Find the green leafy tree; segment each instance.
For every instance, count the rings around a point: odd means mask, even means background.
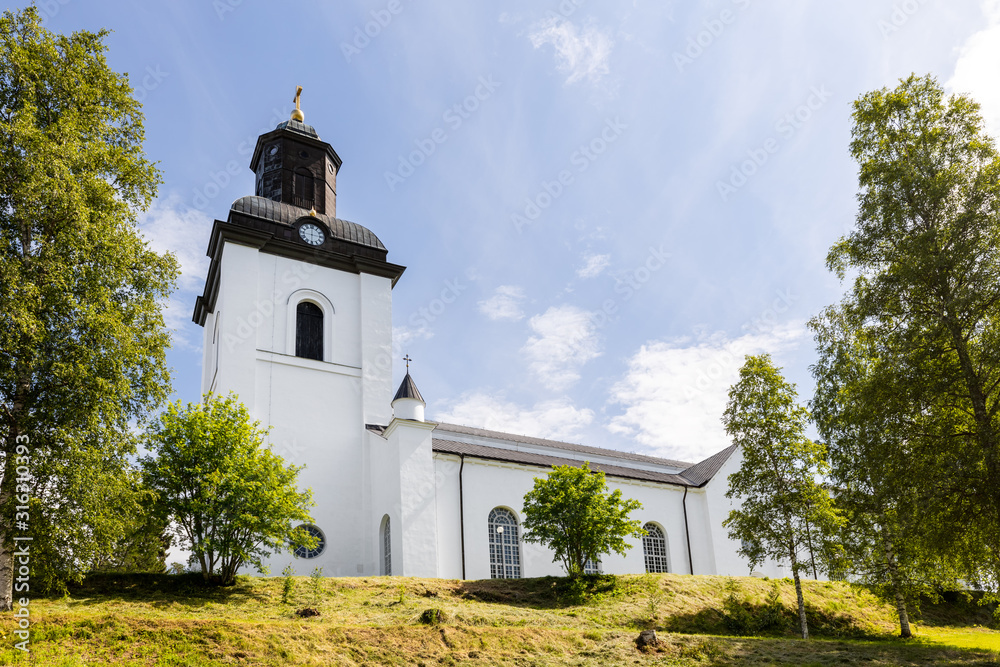
[[[919,490],[927,530],[936,533],[930,541],[941,556],[961,565],[964,577],[996,593],[1000,574],[1000,156],[992,139],[985,132],[977,103],[964,96],[947,96],[933,77],[910,76],[895,88],[866,93],[854,103],[851,153],[859,165],[859,208],[855,228],[831,249],[826,263],[842,280],[850,273],[854,282],[842,306],[850,321],[863,323],[893,367],[885,367],[882,380],[894,397],[897,442],[905,442],[909,457],[924,477]]]
[[[939,589],[956,587],[956,573],[948,559],[942,559],[933,547],[921,501],[922,486],[934,470],[924,470],[907,435],[912,422],[921,420],[895,384],[901,367],[871,330],[850,321],[843,309],[830,308],[809,323],[816,338],[820,360],[811,368],[818,385],[811,405],[813,418],[828,447],[831,482],[836,489],[835,504],[845,515],[846,525],[841,535],[850,574],[896,605],[902,638],[911,637],[908,604],[915,604],[921,596],[934,596]]]
[[[171,289],[178,269],[174,258],[153,253],[137,232],[137,215],[153,201],[159,179],[157,169],[144,157],[141,105],[133,99],[127,78],[112,71],[105,62],[105,31],[58,35],[43,28],[35,7],[19,11],[5,11],[0,19],[0,227],[0,609],[11,609],[13,533],[32,536],[32,591],[40,584],[55,587],[75,577],[128,530],[124,516],[136,502],[129,460],[137,445],[130,426],[143,420],[170,392],[164,353],[170,342],[160,305]],[[27,512],[29,520],[15,525],[16,512]]]
[[[562,561],[569,576],[575,578],[582,574],[588,560],[596,564],[602,555],[614,552],[623,555],[633,546],[623,539],[628,536],[639,537],[644,536],[640,521],[629,519],[630,512],[641,508],[641,503],[633,499],[623,499],[620,489],[609,493],[603,471],[590,471],[589,462],[580,467],[558,465],[544,478],[535,478],[533,489],[524,496],[524,541],[546,545],[555,552],[553,561]]]
[[[817,476],[827,471],[824,445],[805,437],[808,411],[797,404],[794,385],[787,383],[768,355],[748,356],[737,381],[730,390],[723,421],[727,432],[743,454],[739,471],[730,475],[727,497],[740,500],[740,507],[731,511],[723,526],[728,528],[730,538],[742,542],[740,553],[749,559],[751,568],[770,558],[789,562],[795,584],[802,638],[809,638],[800,575],[809,571],[816,549],[820,551],[824,565],[828,567],[836,551],[832,539],[842,523],[827,489],[817,481]]]
[[[231,585],[241,567],[249,564],[264,572],[263,558],[294,543],[315,546],[316,538],[293,526],[293,522],[312,522],[307,510],[313,504],[311,490],[299,491],[295,483],[300,467],[286,466],[281,458],[263,447],[266,433],[233,394],[223,399],[209,395],[203,403],[182,405],[180,401],[169,405],[147,433],[146,443],[151,454],[142,458],[147,484],[157,492],[162,509],[178,526],[178,536],[200,566],[205,582]]]

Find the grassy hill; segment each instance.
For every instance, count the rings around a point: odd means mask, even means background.
[[[722,577],[670,575],[591,578],[585,594],[563,579],[464,581],[397,578],[294,579],[295,591],[287,604],[282,601],[282,578],[242,578],[235,587],[204,589],[190,575],[94,575],[64,598],[32,600],[32,652],[30,659],[13,648],[11,618],[0,621],[0,664],[217,666],[222,665],[757,665],[1000,665],[1000,632],[987,629],[989,611],[960,599],[940,605],[924,605],[915,641],[896,640],[894,612],[864,590],[835,582],[805,582],[812,641],[795,639],[794,590],[789,580],[777,582],[781,608],[766,636],[733,637],[734,623],[721,613],[723,599],[736,586],[748,618],[760,617],[775,582],[757,579],[729,579]],[[640,630],[655,627],[662,642],[650,652],[638,652],[633,642]],[[304,618],[295,613],[305,607],[315,607],[321,615]]]

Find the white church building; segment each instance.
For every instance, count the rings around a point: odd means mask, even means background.
[[[314,492],[313,524],[306,527],[321,539],[317,548],[275,554],[270,561],[271,572],[279,572],[291,561],[297,574],[308,574],[320,566],[328,576],[388,575],[471,579],[564,575],[550,550],[522,541],[522,496],[554,466],[589,464],[605,473],[608,486],[643,504],[634,514],[648,532],[625,556],[610,553],[589,567],[614,574],[652,572],[747,575],[750,569],[721,524],[728,514],[727,476],[739,466],[740,453],[732,446],[696,464],[425,420],[425,403],[409,371],[396,391],[392,381],[392,290],[405,268],[389,261],[387,248],[369,228],[336,217],[336,179],[342,160],[296,109],[291,118],[259,138],[249,166],[256,176],[255,194],[235,200],[225,220],[214,221],[207,253],[211,259],[203,295],[197,298],[192,319],[204,328],[203,393],[235,394],[270,432],[271,447],[293,464],[305,464],[298,482]],[[785,568],[768,563],[759,574],[786,576]]]

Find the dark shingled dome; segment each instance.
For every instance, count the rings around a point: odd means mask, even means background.
[[[231,211],[250,216],[290,225],[301,218],[308,216],[314,221],[322,224],[334,238],[381,250],[387,250],[374,233],[362,225],[323,214],[309,216],[309,212],[297,206],[256,196],[246,196],[236,200],[232,205]]]
[[[426,403],[423,398],[409,373],[407,373],[395,395],[393,401],[403,398],[417,399],[422,402]]]

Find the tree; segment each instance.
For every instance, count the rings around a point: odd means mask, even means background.
[[[831,560],[834,547],[831,540],[842,523],[827,489],[817,481],[817,476],[827,471],[824,445],[810,440],[804,435],[808,412],[796,404],[795,386],[786,382],[767,354],[747,357],[736,384],[731,387],[723,421],[727,432],[742,452],[742,464],[738,471],[730,475],[727,497],[740,500],[740,507],[731,511],[723,526],[729,528],[729,538],[742,542],[740,553],[749,559],[751,568],[769,559],[789,561],[795,585],[802,638],[809,638],[800,574],[810,568],[804,556],[818,548],[825,565]]]
[[[180,401],[170,404],[148,431],[145,442],[151,453],[141,460],[147,483],[158,495],[158,502],[164,513],[176,523],[178,536],[200,565],[206,582],[231,586],[239,569],[247,564],[265,572],[263,558],[294,543],[315,546],[316,539],[300,528],[293,528],[292,522],[312,522],[307,510],[313,504],[311,490],[299,491],[294,483],[301,466],[285,466],[283,459],[263,447],[266,433],[232,393],[224,399],[208,395],[203,403],[182,405]]]
[[[927,477],[921,481],[920,498],[937,553],[962,565],[965,577],[996,592],[1000,574],[1000,157],[992,139],[984,131],[978,105],[965,96],[947,96],[933,77],[908,77],[895,88],[869,92],[854,103],[851,153],[859,165],[859,207],[856,228],[831,249],[826,263],[843,280],[849,271],[855,279],[842,307],[852,322],[863,323],[893,362],[882,378],[894,395],[900,434],[914,462]]]
[[[939,558],[929,540],[928,521],[920,501],[922,481],[934,473],[924,469],[908,438],[908,420],[919,420],[906,400],[905,392],[896,391],[894,380],[900,369],[892,354],[862,325],[850,322],[842,309],[832,307],[810,322],[816,338],[820,360],[811,368],[818,385],[811,405],[813,418],[828,447],[831,483],[836,490],[835,503],[846,519],[846,528],[840,535],[851,575],[896,604],[902,638],[912,637],[907,606],[921,595],[935,595],[940,588],[956,586],[956,575],[948,559]]]
[[[143,154],[142,114],[125,77],[110,70],[104,60],[106,31],[56,35],[43,28],[36,8],[30,7],[20,12],[5,11],[0,19],[0,219],[0,609],[11,610],[14,534],[31,536],[32,572],[47,571],[53,584],[81,576],[81,569],[125,531],[123,517],[116,503],[130,506],[129,458],[136,446],[131,426],[142,421],[170,392],[164,353],[169,341],[160,306],[172,287],[178,267],[172,256],[153,253],[136,232],[137,215],[154,199],[159,173]],[[38,553],[59,554],[58,560],[35,558]],[[31,590],[40,582],[32,575]]]
[[[633,499],[623,499],[620,489],[608,494],[603,471],[590,471],[589,463],[585,462],[582,467],[557,466],[544,478],[535,478],[533,489],[524,496],[524,539],[528,542],[544,544],[555,552],[553,561],[562,561],[568,575],[575,578],[582,574],[588,560],[597,564],[601,555],[614,552],[624,555],[632,546],[623,539],[628,536],[639,537],[644,536],[640,521],[628,519],[630,512],[641,508],[641,503]]]

